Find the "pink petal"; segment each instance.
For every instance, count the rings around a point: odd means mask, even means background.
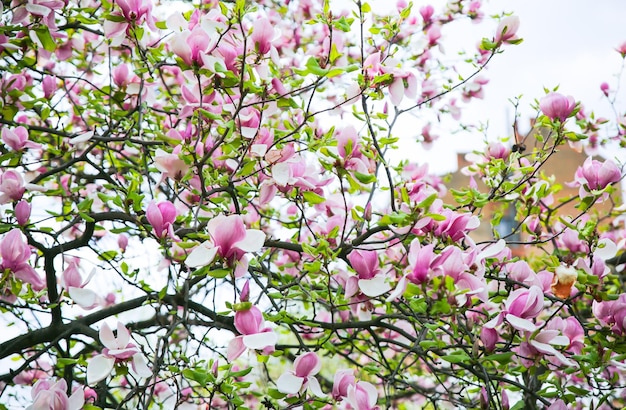
[[[243,342],[243,336],[237,336],[230,341],[227,352],[227,357],[228,361],[232,361],[236,359],[242,355],[247,349]]]

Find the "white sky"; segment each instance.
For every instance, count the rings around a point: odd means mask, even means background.
[[[521,130],[536,113],[529,107],[532,102],[544,95],[544,87],[552,89],[558,85],[561,93],[572,96],[578,101],[582,101],[588,112],[592,110],[601,115],[613,119],[611,108],[599,89],[600,82],[607,81],[613,89],[617,83],[616,75],[620,72],[622,59],[614,49],[626,40],[626,30],[623,25],[626,18],[626,0],[604,0],[592,2],[584,0],[483,0],[483,10],[487,16],[482,24],[453,24],[444,28],[442,41],[447,53],[453,53],[456,48],[471,50],[482,37],[493,37],[497,23],[489,20],[489,15],[498,14],[502,11],[512,12],[520,17],[520,28],[517,34],[525,40],[521,45],[506,47],[505,52],[492,59],[484,75],[491,81],[485,88],[485,100],[473,100],[469,108],[464,110],[463,119],[489,123],[488,135],[491,140],[511,135],[514,111],[509,99],[523,94],[520,106]],[[414,161],[429,162],[431,171],[439,173],[454,171],[456,167],[456,152],[467,152],[481,147],[482,137],[471,138],[466,134],[444,136],[440,137],[431,150],[411,149]],[[384,12],[395,9],[395,1],[369,0],[370,4],[375,11]],[[446,3],[440,0],[424,1],[416,0],[413,5],[416,12],[422,5],[433,4],[436,10]],[[349,6],[352,2],[348,0],[330,0],[333,6]],[[401,128],[416,130],[414,126],[405,126]],[[621,97],[623,107],[626,99]]]

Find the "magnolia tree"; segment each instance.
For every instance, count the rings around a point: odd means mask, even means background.
[[[463,129],[461,110],[483,93],[485,67],[505,49],[517,43],[518,18],[503,13],[463,55],[445,55],[440,33],[466,20],[483,21],[480,1],[455,0],[436,6],[399,1],[386,15],[375,15],[366,2],[345,3],[345,11],[312,0],[247,2],[206,0],[199,4],[144,0],[11,0],[0,9],[0,199],[4,215],[0,224],[0,306],[3,332],[0,341],[0,408],[59,409],[237,408],[370,409],[455,408],[511,409],[622,408],[626,401],[626,301],[617,253],[626,237],[617,189],[622,173],[618,162],[591,157],[603,143],[626,143],[624,117],[605,120],[584,112],[578,101],[554,91],[537,97],[536,145],[494,141],[473,156],[470,186],[452,192],[422,164],[399,159],[398,151],[435,142],[431,124],[440,121]],[[579,192],[567,195],[542,168],[566,144],[583,148],[591,155],[568,180]],[[495,227],[508,209],[515,213],[517,225],[502,238]],[[401,122],[420,125],[412,142],[399,139]],[[613,105],[615,84],[603,84],[600,90]],[[482,240],[474,233],[481,223],[492,236]]]

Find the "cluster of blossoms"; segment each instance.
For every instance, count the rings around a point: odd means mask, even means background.
[[[518,17],[503,15],[476,48],[457,60],[444,51],[446,27],[460,21],[485,22],[481,0],[415,7],[402,0],[386,16],[376,16],[364,1],[343,12],[317,0],[237,2],[212,0],[173,8],[147,0],[87,1],[15,0],[0,10],[0,195],[3,217],[0,227],[0,309],[10,331],[0,339],[0,402],[20,399],[29,385],[28,409],[133,408],[311,408],[362,410],[415,406],[427,408],[616,408],[624,405],[626,304],[620,276],[626,233],[618,186],[624,172],[614,158],[598,159],[604,121],[589,113],[573,97],[551,92],[540,99],[534,132],[543,145],[530,149],[515,135],[516,145],[493,141],[469,157],[467,186],[446,187],[446,179],[430,174],[426,165],[396,160],[393,152],[404,146],[398,124],[411,112],[414,141],[427,148],[447,138],[437,123],[462,120],[463,108],[489,91],[484,68],[503,48],[520,43]],[[561,185],[545,172],[545,164],[568,144],[589,154]],[[624,142],[624,116],[609,139]],[[614,103],[614,89],[607,82],[599,90]],[[497,230],[507,217],[511,232]]]

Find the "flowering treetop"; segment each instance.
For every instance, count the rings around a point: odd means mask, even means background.
[[[484,94],[487,64],[507,47],[520,43],[518,17],[504,14],[462,57],[446,56],[443,40],[447,27],[463,20],[484,21],[480,1],[451,1],[441,7],[400,1],[389,15],[376,16],[366,2],[357,1],[342,12],[320,1],[205,1],[197,5],[139,0],[98,1],[14,0],[0,8],[0,200],[5,214],[0,224],[0,309],[8,330],[0,339],[0,402],[36,409],[121,408],[338,408],[362,410],[384,408],[615,408],[623,405],[626,294],[616,267],[624,262],[616,254],[625,242],[621,203],[615,192],[624,172],[614,160],[589,158],[567,182],[578,188],[578,195],[559,197],[560,187],[541,168],[564,144],[579,146],[586,139],[589,153],[605,142],[623,143],[623,116],[613,123],[586,113],[579,102],[554,90],[537,97],[536,148],[492,141],[465,171],[485,183],[452,191],[453,201],[446,199],[446,184],[420,163],[393,160],[393,153],[410,144],[435,144],[434,120],[460,123],[462,108]],[[399,141],[397,120],[412,114],[421,131],[414,141]],[[511,234],[500,236],[495,227],[509,208],[518,222]],[[472,232],[486,223],[494,238],[480,242]],[[512,256],[513,245],[526,246],[524,256]],[[563,214],[565,203],[576,203],[576,213]],[[615,103],[609,84],[599,90]],[[525,234],[519,244],[510,240],[516,232]],[[492,209],[492,221],[482,217]]]

